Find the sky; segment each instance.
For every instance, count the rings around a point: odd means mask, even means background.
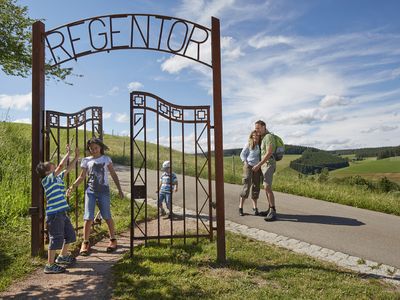
[[[124,13],[158,14],[186,19],[211,29],[211,16],[219,18],[221,25],[221,49],[224,149],[243,147],[256,120],[265,120],[268,129],[281,137],[286,144],[309,146],[329,150],[400,145],[400,17],[400,2],[396,0],[375,1],[369,0],[310,0],[306,1],[196,0],[167,1],[123,0],[113,1],[99,0],[71,1],[45,0],[18,0],[17,4],[27,6],[29,17],[43,20],[47,31],[68,23],[96,16]],[[129,135],[129,94],[133,89],[149,92],[178,105],[212,105],[212,72],[210,68],[189,59],[164,52],[134,49],[97,53],[63,63],[62,67],[72,67],[75,75],[66,80],[73,85],[54,81],[46,81],[46,109],[67,112],[77,112],[85,107],[97,105],[103,107],[105,132],[121,135]],[[31,78],[7,76],[0,70],[0,120],[31,123]],[[45,58],[50,57],[48,50]]]

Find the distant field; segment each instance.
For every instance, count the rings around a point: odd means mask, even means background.
[[[400,157],[385,158],[387,159],[377,160],[368,159],[362,161],[352,162],[349,167],[337,170],[330,172],[332,176],[341,177],[359,175],[368,179],[376,180],[385,176],[390,180],[400,183]]]

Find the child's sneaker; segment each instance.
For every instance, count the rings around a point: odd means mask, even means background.
[[[63,255],[58,255],[58,256],[55,262],[58,264],[64,264],[62,265],[70,266],[76,262],[76,258],[71,255],[61,256]]]
[[[47,274],[56,274],[63,273],[67,270],[65,268],[54,263],[52,264],[46,264],[45,268],[44,269],[44,273]]]

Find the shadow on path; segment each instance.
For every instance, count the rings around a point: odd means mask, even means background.
[[[361,226],[366,224],[356,219],[343,217],[332,216],[322,215],[299,215],[287,214],[283,214],[277,213],[277,217],[279,221],[301,222],[304,223],[312,223],[332,225],[353,226]]]

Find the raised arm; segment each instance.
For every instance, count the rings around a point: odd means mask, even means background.
[[[68,165],[66,169],[66,173],[65,175],[69,173],[75,166],[76,162],[78,161],[79,155],[79,149],[77,146],[75,149],[75,156],[72,162],[71,161],[69,165]]]
[[[122,191],[119,180],[118,176],[115,171],[111,162],[109,165],[108,163],[108,169],[112,178],[118,189],[119,195],[119,196],[122,200],[124,197],[123,191]]]
[[[66,193],[67,196],[69,197],[73,190],[78,187],[81,182],[83,181],[86,176],[87,170],[86,168],[82,168],[79,176],[75,181],[68,189]]]
[[[63,158],[61,160],[57,167],[56,166],[55,172],[54,170],[56,176],[58,176],[61,172],[65,163],[69,158],[70,154],[70,147],[68,143],[66,146],[66,150],[67,152]]]

